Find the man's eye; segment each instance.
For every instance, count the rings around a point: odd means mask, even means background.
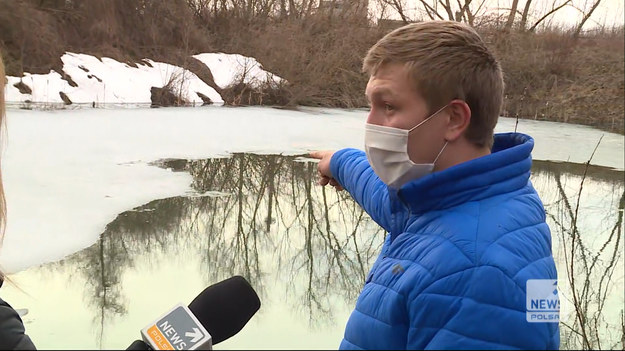
[[[388,111],[393,111],[394,109],[394,107],[393,106],[389,104],[385,104],[385,109],[388,113]]]

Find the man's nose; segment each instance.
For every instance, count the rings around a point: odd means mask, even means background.
[[[381,118],[380,115],[375,108],[371,107],[368,114],[366,123],[367,122],[368,124],[381,125],[383,123]]]

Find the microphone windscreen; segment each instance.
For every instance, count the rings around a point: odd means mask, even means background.
[[[145,351],[152,350],[148,344],[141,340],[136,340],[125,350],[130,351],[128,350],[141,351]]]
[[[242,276],[235,276],[210,286],[200,293],[188,306],[191,311],[199,321],[211,335],[213,345],[225,340],[239,332],[256,312],[260,307],[260,299],[249,283]]]

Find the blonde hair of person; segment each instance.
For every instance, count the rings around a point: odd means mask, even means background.
[[[4,93],[5,89],[6,79],[5,71],[1,53],[0,54],[0,137],[4,136],[5,112],[5,97]],[[1,248],[5,230],[6,226],[6,203],[4,191],[2,181],[2,176],[1,165],[0,167],[0,248]],[[4,274],[0,269],[0,282],[5,278]],[[0,145],[4,142],[3,138],[0,141]]]
[[[426,21],[407,25],[390,32],[370,48],[363,62],[363,70],[373,76],[383,64],[403,64],[409,77],[414,85],[416,92],[424,98],[430,110],[435,111],[456,98],[465,101],[471,109],[471,121],[464,135],[474,145],[492,147],[494,130],[502,108],[504,92],[503,74],[499,63],[477,32],[466,24],[450,21]]]

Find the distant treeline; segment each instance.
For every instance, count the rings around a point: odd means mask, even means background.
[[[505,71],[506,97],[503,116],[586,124],[623,134],[625,109],[624,31],[623,26],[584,33],[582,27],[601,0],[594,0],[584,12],[583,22],[570,28],[559,28],[549,25],[549,16],[562,8],[558,3],[544,13],[533,13],[531,0],[526,1],[522,9],[515,0],[509,13],[495,16],[480,12],[479,3],[462,0],[452,7],[450,1],[438,2],[447,6],[430,6],[431,0],[420,0],[421,15],[408,16],[406,2],[401,0],[378,0],[375,4],[364,0],[7,0],[0,0],[0,47],[9,75],[20,76],[23,72],[47,73],[52,69],[61,72],[61,55],[68,51],[104,56],[131,63],[147,58],[189,68],[212,85],[210,74],[202,70],[190,55],[206,52],[238,53],[257,58],[266,69],[288,80],[287,86],[254,89],[238,84],[220,92],[228,104],[265,104],[343,107],[366,107],[363,91],[368,78],[361,71],[361,61],[368,48],[386,33],[398,26],[416,20],[449,19],[467,22],[479,31],[497,54]],[[563,7],[571,1],[562,0]],[[401,20],[388,20],[398,16]]]

